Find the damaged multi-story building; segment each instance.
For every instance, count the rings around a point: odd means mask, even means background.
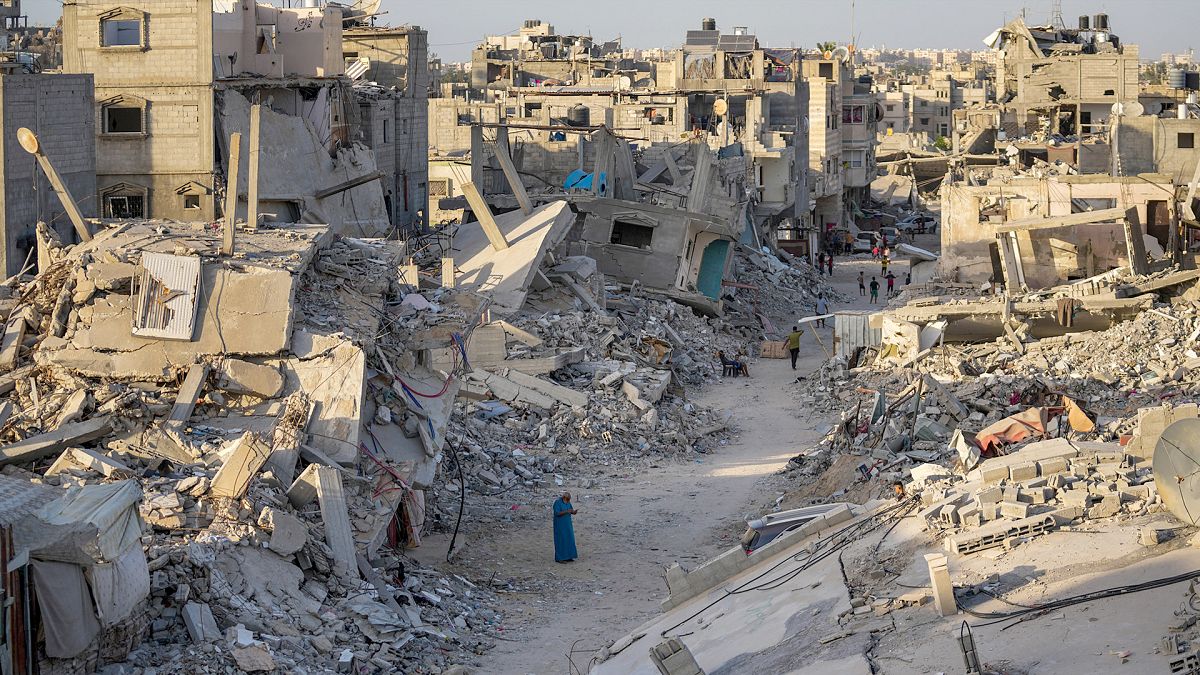
[[[720,305],[721,281],[736,240],[757,244],[793,239],[807,252],[818,248],[812,237],[808,192],[808,84],[802,76],[800,50],[765,48],[742,27],[726,34],[707,18],[699,30],[690,31],[681,49],[652,59],[629,59],[610,49],[555,34],[547,25],[532,20],[517,36],[490,39],[476,51],[477,58],[502,48],[520,51],[516,72],[503,71],[498,79],[489,74],[477,100],[430,99],[431,201],[460,200],[464,184],[472,183],[496,209],[515,207],[511,174],[518,174],[536,199],[568,198],[584,223],[576,236],[575,252],[596,258],[602,272],[624,283],[633,282],[714,308]],[[590,60],[606,53],[611,61]],[[593,197],[574,195],[584,189]]]
[[[166,218],[187,221],[214,220],[222,210],[232,133],[241,133],[240,161],[247,164],[250,153],[260,151],[257,214],[267,220],[326,222],[338,230],[362,234],[386,233],[391,228],[373,152],[355,140],[358,109],[342,56],[342,9],[334,6],[289,8],[225,1],[211,3],[139,1],[120,6],[98,0],[82,0],[64,5],[65,72],[94,74],[97,211],[104,218]],[[252,103],[263,106],[260,126],[253,129],[249,117]],[[247,202],[237,202],[239,218],[250,212]],[[247,186],[249,171],[243,168],[239,182]]]
[[[359,103],[364,141],[375,151],[376,164],[384,177],[384,197],[392,224],[403,231],[411,232],[428,224],[428,163],[427,159],[428,119],[428,101],[431,86],[427,47],[429,35],[418,26],[381,27],[367,24],[365,19],[356,19],[342,34],[344,57],[349,65],[347,75],[355,79],[354,91]]]

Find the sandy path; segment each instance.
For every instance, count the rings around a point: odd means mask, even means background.
[[[529,580],[540,591],[507,595],[513,601],[503,608],[506,639],[482,659],[480,672],[522,675],[585,672],[592,653],[655,614],[667,592],[661,571],[675,560],[691,567],[735,544],[744,528],[743,517],[775,499],[780,479],[770,477],[794,456],[811,445],[829,420],[796,407],[790,386],[796,377],[786,361],[762,360],[751,366],[751,379],[729,379],[705,389],[695,402],[731,413],[739,434],[728,445],[688,463],[666,462],[638,474],[603,474],[595,489],[573,489],[579,513],[574,520],[581,560],[568,565],[553,563],[550,510],[554,495],[546,495],[545,504],[519,506],[511,524],[501,530],[473,534],[468,551],[452,571],[470,570],[476,579],[494,570],[503,577]],[[833,282],[855,300],[850,306],[867,307],[857,296],[857,270],[878,271],[878,265],[837,260]],[[799,373],[818,369],[826,356],[810,335],[805,335]],[[445,550],[444,538],[428,538],[418,556],[434,565]],[[820,330],[826,347],[832,346],[830,327]],[[567,654],[576,648],[573,671]]]

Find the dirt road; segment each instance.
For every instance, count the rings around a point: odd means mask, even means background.
[[[729,379],[705,389],[694,401],[729,413],[738,433],[728,445],[688,463],[666,460],[644,472],[602,475],[593,489],[571,488],[579,513],[574,519],[580,559],[567,565],[553,562],[550,507],[556,495],[546,494],[545,504],[516,505],[512,523],[502,530],[473,534],[468,551],[452,571],[467,569],[478,579],[484,565],[503,576],[527,579],[531,592],[511,594],[512,602],[503,608],[505,636],[494,650],[482,658],[482,672],[512,674],[586,673],[591,654],[656,613],[667,591],[661,570],[677,560],[691,567],[735,544],[744,528],[744,518],[771,503],[783,488],[783,479],[773,476],[789,459],[813,444],[829,419],[796,407],[792,391],[796,374],[785,360],[761,360],[751,366],[751,377]],[[833,283],[853,300],[851,307],[868,308],[857,289],[857,271],[879,272],[876,264],[837,260]],[[827,357],[809,333],[803,343],[798,373],[814,371]],[[428,537],[418,556],[433,564],[446,547],[443,537]],[[831,322],[820,332],[826,348],[832,345]]]

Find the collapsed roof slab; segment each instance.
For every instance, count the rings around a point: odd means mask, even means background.
[[[531,284],[547,252],[559,244],[566,236],[575,217],[566,201],[556,201],[537,207],[529,217],[518,211],[495,215],[495,223],[510,245],[507,249],[497,252],[491,245],[481,225],[476,220],[460,226],[454,240],[453,256],[459,272],[455,282],[458,288],[477,292],[491,300],[491,310],[501,316],[511,315],[523,306]]]
[[[137,260],[143,252],[186,252],[203,258],[195,331],[191,340],[170,340],[131,334],[133,313],[131,297],[119,291],[96,296],[77,306],[79,320],[69,340],[44,340],[35,355],[36,363],[57,365],[94,377],[130,377],[160,380],[170,378],[176,370],[188,368],[204,355],[274,355],[288,348],[292,331],[296,277],[307,265],[329,232],[325,226],[303,226],[246,233],[238,241],[246,253],[233,261],[208,257],[219,249],[219,234],[205,230],[203,224],[173,224],[138,223],[120,226],[109,233],[71,251],[84,273],[93,265],[110,263],[112,258]]]

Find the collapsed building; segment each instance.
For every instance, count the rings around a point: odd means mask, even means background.
[[[561,73],[559,78],[524,76],[485,88],[492,100],[430,99],[430,107],[431,195],[460,198],[462,183],[470,181],[489,194],[511,193],[503,169],[488,148],[506,142],[516,171],[533,191],[571,186],[568,180],[574,171],[588,173],[608,147],[590,136],[601,125],[648,157],[644,165],[653,165],[661,153],[674,153],[647,182],[669,170],[683,152],[655,147],[679,147],[696,138],[721,158],[745,157],[745,188],[753,205],[749,212],[758,240],[775,241],[779,236],[798,237],[807,245],[810,225],[806,160],[808,136],[803,123],[808,110],[808,85],[800,73],[800,51],[764,48],[742,28],[727,34],[706,23],[703,30],[690,31],[683,47],[658,59],[633,60],[624,67],[595,65],[592,80]],[[590,48],[549,49],[553,32],[535,39],[526,32],[547,29],[544,24],[522,30],[518,40],[531,51],[519,63],[528,70],[548,63],[584,69]],[[502,142],[498,125],[508,129]]]
[[[358,108],[342,54],[342,9],[333,6],[291,9],[253,3],[136,3],[119,7],[91,1],[70,4],[64,8],[65,73],[92,73],[95,85],[96,213],[104,218],[168,218],[184,221],[217,219],[230,175],[227,141],[234,131],[259,142],[251,151],[263,153],[259,204],[237,203],[239,217],[252,212],[267,220],[320,222],[361,235],[386,234],[396,216],[386,204],[374,153],[357,138]],[[267,106],[259,128],[251,130],[248,112],[252,103]]]

